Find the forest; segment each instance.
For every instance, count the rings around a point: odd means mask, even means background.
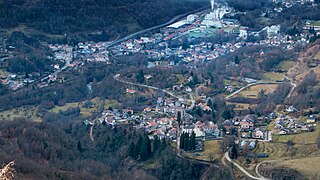
[[[50,123],[45,121],[41,123],[36,123],[21,119],[9,122],[5,121],[0,124],[0,163],[6,163],[13,160],[16,162],[15,168],[16,172],[15,174],[17,179],[101,179],[126,179],[130,178],[139,179],[191,179],[199,179],[206,170],[211,170],[204,178],[209,179],[233,178],[228,170],[222,168],[216,168],[179,158],[170,145],[164,138],[160,141],[157,137],[152,142],[143,131],[133,129],[133,126],[119,126],[112,128],[108,126],[100,125],[94,127],[94,142],[89,137],[89,131],[90,127],[84,125],[75,118],[72,123]],[[144,165],[145,164],[153,164],[152,166]]]
[[[118,35],[122,35],[153,26],[167,21],[177,15],[202,7],[205,3],[194,3],[186,1],[154,0],[127,0],[123,1],[113,0],[85,0],[79,1],[69,0],[71,1],[57,0],[53,1],[47,0],[41,0],[37,1],[29,0],[19,0],[11,1],[5,0],[0,3],[0,23],[1,27],[9,28],[13,28],[23,24],[49,34],[56,34],[70,36],[78,35],[89,40],[97,35],[101,35],[100,39],[107,40]]]

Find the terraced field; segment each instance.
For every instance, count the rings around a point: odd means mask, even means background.
[[[273,143],[263,142],[259,142],[257,145],[257,146],[253,152],[256,153],[266,153],[268,154],[270,159],[276,159],[280,158],[284,156],[286,152],[286,145],[283,143]]]
[[[284,143],[277,143],[263,142],[259,142],[257,145],[257,146],[253,152],[256,153],[266,153],[269,155],[269,159],[277,159],[289,158],[288,154],[287,153],[287,145]],[[300,144],[297,144],[293,146],[296,150],[295,149],[295,153],[292,157],[292,158],[297,158],[316,157],[320,157],[320,151],[316,146],[315,144],[304,145]]]

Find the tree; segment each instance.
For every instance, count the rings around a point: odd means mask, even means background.
[[[13,167],[15,166],[15,162],[13,161],[12,161],[6,165],[3,166],[1,170],[0,168],[0,179],[7,180],[13,180],[14,178],[14,173],[15,171]]]
[[[233,159],[237,159],[238,155],[238,151],[236,146],[237,145],[233,144],[231,149],[230,154],[231,157],[229,158]]]
[[[140,134],[137,144],[136,142],[135,150],[135,154],[134,152],[135,156],[133,157],[137,157],[134,159],[136,159],[140,156],[141,150],[140,150],[142,146],[143,142],[143,138]]]
[[[142,143],[140,149],[139,156],[140,154],[140,160],[143,161],[147,160],[148,159],[150,155],[149,152],[150,154],[149,149],[148,141],[145,137],[142,141]]]
[[[259,98],[263,98],[266,97],[266,94],[264,89],[261,89],[258,95]]]
[[[161,141],[160,150],[162,151],[166,149],[167,145],[166,139],[164,137]]]
[[[196,134],[193,132],[195,131],[193,131],[190,138],[190,145],[191,145],[189,149],[194,150],[196,149]]]
[[[222,113],[222,117],[227,120],[228,119],[230,119],[232,117],[231,112],[229,109],[227,109]]]
[[[208,157],[209,161],[213,161],[214,159],[214,155],[211,151],[208,155]]]
[[[161,142],[158,136],[154,136],[153,145],[153,152],[156,153],[160,150],[160,146]]]
[[[145,79],[144,77],[144,73],[143,70],[140,70],[136,76],[136,78],[137,82],[142,83],[144,83]]]
[[[240,64],[240,60],[238,56],[239,55],[236,55],[234,61],[236,64]]]
[[[286,143],[287,147],[287,151],[295,145],[295,144],[292,140],[288,140]]]
[[[81,153],[83,153],[84,150],[80,141],[78,141],[77,146],[78,151]]]
[[[147,156],[148,158],[151,157],[152,153],[151,144],[151,142],[148,136],[146,135],[145,134],[145,138],[147,150]]]
[[[289,140],[286,142],[287,148],[287,152],[291,159],[296,153],[297,149],[297,148],[294,147],[295,143],[293,141]]]
[[[134,142],[131,142],[130,146],[129,147],[129,156],[134,159],[138,158],[137,157],[135,148],[136,146]]]
[[[178,111],[177,114],[177,119],[179,127],[180,127],[180,124],[182,119],[181,115],[181,111]]]
[[[187,151],[188,149],[189,151],[189,142],[190,140],[189,133],[185,133],[183,147],[183,149]]]
[[[185,137],[185,133],[183,132],[180,137],[180,149],[184,149],[184,143]]]

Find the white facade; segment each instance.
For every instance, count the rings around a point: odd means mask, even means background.
[[[244,28],[240,28],[239,31],[239,37],[245,39],[247,39],[248,35],[247,30]]]
[[[195,15],[191,14],[192,15],[188,15],[187,18],[187,22],[190,23],[194,22],[195,20]]]
[[[280,32],[280,25],[272,25],[274,26],[266,27],[267,33],[269,38],[273,36],[277,36]]]

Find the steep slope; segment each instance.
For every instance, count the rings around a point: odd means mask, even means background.
[[[292,68],[288,71],[288,77],[292,78],[293,79],[298,83],[302,81],[306,75],[310,73],[312,71],[316,73],[319,79],[320,75],[320,40],[319,40],[314,43],[309,45],[309,46],[305,51],[300,54],[298,63]]]

